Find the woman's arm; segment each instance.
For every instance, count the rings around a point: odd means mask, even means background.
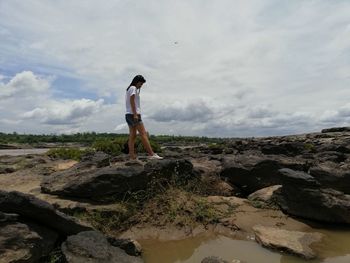
[[[133,96],[130,96],[130,103],[134,117],[135,118],[137,119],[138,118],[136,110],[135,95],[131,95]]]

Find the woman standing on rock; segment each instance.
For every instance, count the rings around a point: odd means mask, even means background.
[[[129,135],[128,144],[130,159],[137,160],[137,157],[135,153],[135,142],[138,130],[141,137],[142,143],[148,154],[148,159],[164,159],[157,154],[153,152],[152,148],[148,139],[147,133],[144,126],[141,118],[140,97],[140,90],[142,86],[146,81],[142,75],[138,75],[133,78],[131,83],[127,88],[125,97],[126,103],[126,111],[125,118],[127,123],[129,127]]]

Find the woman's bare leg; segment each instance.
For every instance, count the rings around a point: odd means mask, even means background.
[[[135,159],[136,158],[135,149],[135,142],[137,134],[137,130],[136,127],[130,127],[129,125],[129,136],[128,143],[129,151],[129,155],[131,159]]]
[[[148,154],[148,155],[152,156],[154,153],[150,144],[149,139],[148,141],[148,136],[144,126],[143,123],[139,123],[141,124],[136,125],[136,129],[137,129],[140,135],[142,143]]]

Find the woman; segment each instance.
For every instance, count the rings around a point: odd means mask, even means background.
[[[125,118],[127,123],[129,127],[129,138],[128,143],[130,159],[137,160],[137,156],[136,156],[134,147],[137,134],[137,130],[141,137],[142,143],[148,154],[148,159],[164,159],[158,155],[159,154],[154,153],[148,139],[147,133],[144,126],[141,118],[140,99],[140,90],[142,86],[146,81],[143,76],[137,74],[133,79],[126,91],[125,99],[126,101],[126,113]]]

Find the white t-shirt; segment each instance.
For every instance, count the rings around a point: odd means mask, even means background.
[[[129,114],[133,114],[130,101],[130,97],[133,95],[135,95],[135,100],[136,112],[137,114],[141,114],[140,101],[140,97],[136,87],[135,86],[131,86],[126,92],[125,96],[126,106],[126,113]]]

